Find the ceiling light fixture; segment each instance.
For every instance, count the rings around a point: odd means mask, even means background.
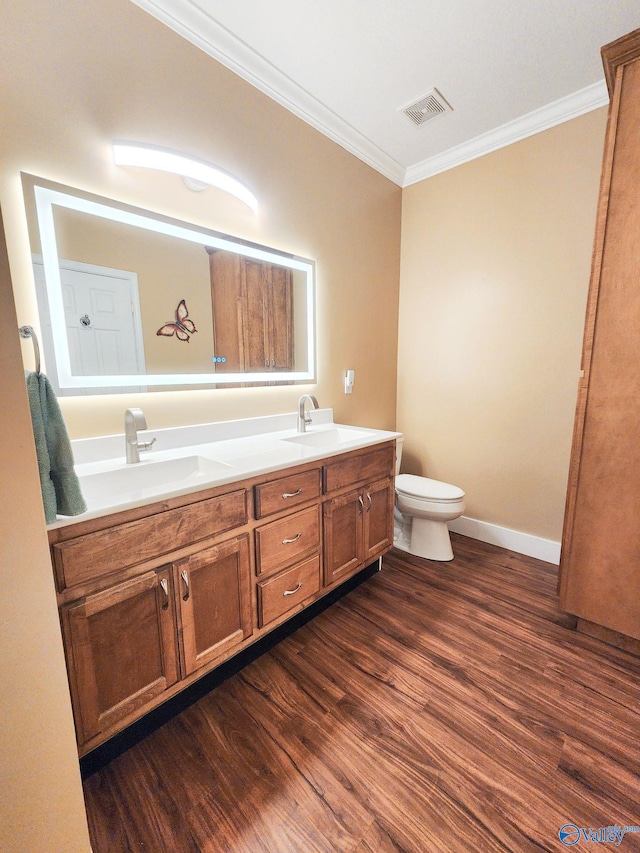
[[[247,205],[256,214],[259,206],[256,197],[245,185],[232,175],[205,161],[165,148],[143,143],[117,141],[112,144],[115,164],[122,166],[134,166],[154,169],[180,175],[191,190],[198,191],[214,186],[231,194]]]

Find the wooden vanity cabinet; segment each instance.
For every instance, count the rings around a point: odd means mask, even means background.
[[[250,590],[251,576],[248,534],[244,534],[118,584],[62,607],[61,614],[71,688],[80,745],[84,744],[137,712],[141,714],[158,703],[157,699],[181,679],[226,657],[252,633]]]
[[[389,444],[358,454],[354,454],[344,459],[339,459],[325,467],[325,486],[327,491],[342,492],[324,503],[324,585],[330,586],[343,580],[377,558],[393,545],[394,480],[395,456],[393,444]],[[345,489],[369,477],[383,478],[343,493]]]
[[[307,606],[383,554],[392,545],[393,524],[395,445],[390,442],[238,483],[123,512],[49,531],[80,756],[85,754]]]

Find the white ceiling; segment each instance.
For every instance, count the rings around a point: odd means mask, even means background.
[[[608,101],[599,48],[640,26],[640,0],[132,0],[148,12],[402,187],[602,105]],[[436,87],[454,110],[416,127],[401,111]]]

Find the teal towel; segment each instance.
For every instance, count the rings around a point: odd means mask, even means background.
[[[67,431],[58,402],[46,375],[25,371],[25,376],[34,435],[46,522],[48,524],[56,521],[56,515],[74,516],[86,511],[86,506],[74,468],[73,454]]]

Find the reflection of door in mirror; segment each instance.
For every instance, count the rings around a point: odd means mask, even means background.
[[[75,376],[126,374],[144,374],[145,363],[138,295],[137,276],[132,272],[61,259],[59,265],[71,370]],[[48,309],[44,269],[41,256],[33,255],[33,266],[38,302],[42,309],[40,313],[47,321],[42,325],[43,343],[46,353],[53,354],[51,319]],[[57,385],[57,371],[50,365],[50,380],[57,394],[64,393]],[[73,394],[82,394],[82,390],[74,390]],[[128,388],[123,390],[143,390]]]
[[[280,372],[293,370],[294,350],[294,321],[292,279],[292,270],[285,267],[224,251],[206,247],[209,257],[214,336],[214,351],[216,359],[226,359],[215,363],[216,371],[239,372]]]

